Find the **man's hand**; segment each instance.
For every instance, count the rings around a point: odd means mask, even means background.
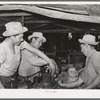
[[[84,71],[84,68],[83,68],[78,71],[78,75],[79,74],[83,73],[81,72]]]
[[[52,70],[52,74],[55,78],[57,76],[55,75],[59,73],[59,69],[56,63],[52,58],[51,60],[51,64],[50,62],[51,66],[50,64]]]
[[[56,71],[55,65],[51,62],[53,61],[49,62],[49,64],[45,66],[46,68],[46,72],[48,72],[52,74],[53,76],[55,73],[55,69]]]
[[[62,84],[62,80],[60,80],[62,79],[58,80],[58,84],[61,85]]]
[[[55,66],[52,62],[50,63],[49,64],[49,65],[51,69],[51,74],[54,75],[55,74],[55,70],[56,70]]]
[[[44,67],[48,68],[46,70],[46,72],[52,73],[50,74],[55,77],[57,76],[55,75],[59,73],[59,69],[55,61],[51,59],[50,59],[47,66]]]
[[[52,71],[51,67],[48,65],[44,67],[46,67],[46,72],[47,72],[51,73]]]

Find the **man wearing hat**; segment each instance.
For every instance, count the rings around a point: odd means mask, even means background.
[[[41,74],[36,72],[38,72],[42,69],[40,68],[44,66],[49,67],[48,64],[49,63],[42,58],[36,55],[36,54],[25,49],[25,50],[22,51],[22,58],[21,63],[19,67],[19,71],[18,71],[20,76],[21,76],[25,77],[35,75],[33,77],[34,77],[38,78],[36,79],[37,81],[35,83],[34,87],[35,89],[38,84],[40,82],[38,81],[40,76],[39,75]],[[30,43],[31,46],[37,49],[39,49],[42,45],[42,43],[46,42],[46,38],[42,35],[44,34],[40,32],[33,32],[33,34],[28,37],[28,39]],[[54,65],[56,67],[57,67],[56,63],[53,61],[52,61]],[[36,75],[33,74],[37,73]],[[55,72],[56,68],[54,70]]]
[[[81,45],[81,51],[86,57],[86,63],[84,69],[83,68],[80,72],[79,70],[80,74],[81,84],[83,83],[85,84],[80,88],[90,89],[94,88],[98,88],[100,84],[100,52],[96,51],[95,46],[100,42],[96,42],[95,37],[95,36],[88,34],[86,35],[84,35],[82,39],[79,39],[79,41]],[[80,84],[76,84],[73,86],[77,85],[76,86],[80,85]],[[61,82],[58,83],[61,84]],[[67,88],[67,85],[66,86]]]
[[[3,34],[4,38],[5,36],[6,38],[0,45],[0,78],[2,85],[3,83],[4,88],[9,88],[13,87],[11,85],[11,80],[14,75],[16,72],[20,63],[21,56],[20,51],[26,49],[27,49],[32,52],[35,52],[38,56],[42,57],[48,62],[50,66],[54,66],[53,65],[50,59],[44,54],[40,51],[36,49],[31,46],[27,42],[23,40],[23,33],[24,33],[29,30],[27,28],[22,26],[20,22],[9,22],[4,26],[6,27],[6,31]]]

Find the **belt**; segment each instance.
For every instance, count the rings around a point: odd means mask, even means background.
[[[29,82],[33,83],[34,82],[36,78],[39,78],[36,76],[32,77],[30,76],[24,77],[19,75],[18,78],[18,82],[21,83],[25,82]]]
[[[35,79],[39,77],[38,76],[34,76],[39,73],[40,73],[47,68],[45,67],[43,68],[39,71],[29,76],[23,77],[25,76],[20,76],[19,74],[18,79],[20,81],[29,82],[27,81],[34,82]]]

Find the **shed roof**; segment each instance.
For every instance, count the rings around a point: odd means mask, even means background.
[[[100,31],[100,5],[98,4],[80,4],[75,5],[63,4],[1,4],[0,7],[0,30],[1,32],[4,31],[3,26],[4,28],[4,24],[10,21],[18,21],[22,22],[22,24],[28,27],[30,32],[35,31],[41,31],[45,33],[56,33],[74,32],[78,33],[82,32],[82,33],[86,32],[95,33],[99,33]]]

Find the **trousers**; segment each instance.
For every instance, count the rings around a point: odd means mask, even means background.
[[[2,84],[4,87],[5,88],[7,89],[12,88],[17,88],[17,73],[14,74],[9,76],[1,76],[0,74],[0,80]]]

